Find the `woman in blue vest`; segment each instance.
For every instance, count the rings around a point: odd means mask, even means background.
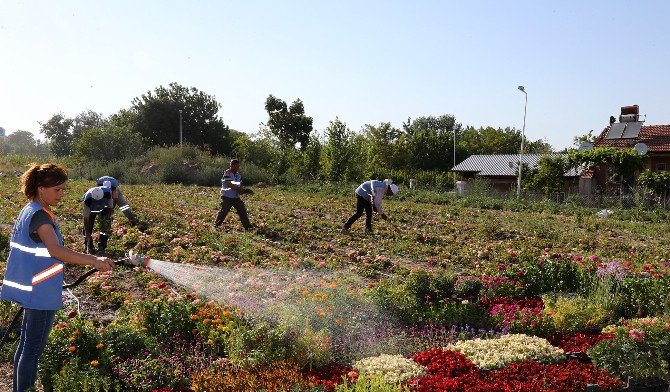
[[[37,376],[38,360],[44,350],[57,311],[62,306],[63,262],[82,265],[89,265],[101,271],[111,270],[114,265],[113,260],[77,252],[64,247],[63,239],[51,207],[57,205],[64,195],[67,179],[67,171],[58,165],[48,163],[42,165],[34,164],[21,177],[22,191],[29,201],[21,211],[14,225],[10,242],[10,250],[3,282],[0,292],[0,299],[16,302],[23,307],[25,311],[22,323],[20,339],[13,363],[13,392],[22,392],[33,387]]]
[[[372,218],[373,210],[384,220],[388,219],[382,208],[382,200],[384,196],[392,196],[398,193],[399,187],[391,182],[393,180],[387,179],[383,181],[375,180],[370,180],[363,183],[355,190],[357,200],[356,207],[356,211],[346,222],[342,229],[342,233],[347,233],[353,223],[361,217],[364,211],[366,215],[365,225],[367,233],[372,233]]]

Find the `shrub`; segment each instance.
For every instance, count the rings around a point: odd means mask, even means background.
[[[409,392],[409,387],[390,383],[385,380],[384,376],[380,374],[381,375],[375,375],[368,377],[360,377],[353,383],[346,381],[342,384],[335,387],[335,392],[366,392],[370,391],[379,392]]]
[[[549,292],[578,292],[583,282],[583,274],[576,263],[558,258],[545,257],[536,260],[534,257],[531,259],[525,260],[520,267],[520,280],[527,285],[527,295],[537,295]]]
[[[194,392],[224,391],[235,392],[276,391],[288,391],[307,390],[308,382],[302,375],[297,365],[289,361],[279,361],[263,367],[245,368],[235,366],[225,360],[221,360],[204,370],[194,373],[191,386]]]
[[[150,301],[142,301],[137,303],[137,312],[135,317],[138,319],[141,328],[145,328],[148,335],[152,336],[158,341],[163,341],[167,343],[175,336],[184,337],[192,337],[192,332],[196,327],[198,307],[188,298],[181,299],[163,298],[158,298]]]
[[[546,295],[542,296],[545,307],[544,312],[553,319],[554,326],[557,332],[564,333],[570,333],[593,328],[601,328],[611,322],[614,315],[612,312],[604,308],[598,303],[593,302],[586,298],[575,295]]]
[[[592,359],[595,365],[623,378],[630,377],[641,379],[663,377],[668,373],[670,357],[670,324],[667,319],[655,318],[644,318],[625,321],[621,325],[607,327],[602,330],[606,333],[614,333],[614,339],[601,341],[587,352]]]
[[[68,392],[72,391],[91,392],[118,392],[123,391],[118,381],[110,376],[111,375],[99,368],[96,361],[92,361],[87,364],[80,364],[80,359],[76,358],[67,363],[59,373],[53,376],[53,390],[57,392]]]
[[[77,361],[68,368],[73,371],[75,364],[81,370],[85,372],[90,369],[92,362],[96,361],[96,366],[101,373],[111,368],[111,359],[103,348],[102,338],[89,320],[84,320],[78,316],[67,320],[63,314],[59,312],[58,320],[49,337],[49,341],[43,354],[40,358],[40,379],[46,390],[50,389],[54,383],[53,376],[59,374],[70,361]]]

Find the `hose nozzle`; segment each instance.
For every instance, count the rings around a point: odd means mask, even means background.
[[[130,250],[125,258],[120,259],[116,261],[116,265],[123,265],[128,267],[132,267],[139,266],[146,267],[149,261],[149,257],[142,255],[133,253],[133,250]]]

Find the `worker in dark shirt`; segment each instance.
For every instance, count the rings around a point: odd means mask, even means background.
[[[106,250],[109,236],[111,232],[112,217],[114,204],[111,189],[103,186],[99,186],[88,189],[82,199],[84,203],[83,210],[83,219],[86,253],[104,255]],[[99,217],[98,222],[98,250],[94,249],[92,235],[95,225],[96,217]]]

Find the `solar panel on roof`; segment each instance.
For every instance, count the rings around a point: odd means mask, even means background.
[[[642,124],[642,122],[628,122],[622,135],[621,138],[634,138],[638,137]]]
[[[610,128],[605,138],[606,139],[619,139],[621,138],[624,131],[627,123],[613,123],[610,127]]]

